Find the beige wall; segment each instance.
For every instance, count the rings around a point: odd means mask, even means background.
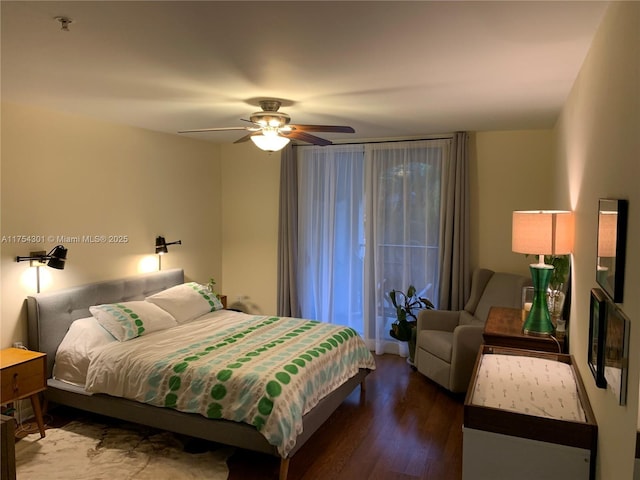
[[[244,303],[252,304],[250,309],[253,313],[276,314],[277,278],[278,212],[280,162],[280,153],[271,154],[260,151],[250,142],[222,146],[222,176],[224,180],[222,187],[223,256],[222,260],[224,284],[224,292],[228,297],[228,301],[231,305],[242,297],[249,297]]]
[[[2,103],[1,232],[4,240],[1,244],[1,347],[8,347],[16,340],[26,341],[26,318],[23,304],[26,296],[35,293],[35,284],[26,277],[33,271],[27,262],[15,263],[15,255],[26,256],[32,250],[49,250],[59,242],[69,248],[67,266],[62,272],[48,267],[40,269],[52,281],[43,283],[42,292],[84,283],[136,274],[145,266],[140,263],[148,259],[151,263],[146,268],[157,268],[157,258],[153,253],[155,235],[164,235],[168,241],[182,239],[183,245],[170,247],[163,259],[163,269],[183,267],[187,278],[205,283],[211,275],[221,280],[221,212],[219,147],[207,142],[96,121],[91,119],[28,107]],[[89,243],[81,240],[83,235],[127,236],[126,243]],[[18,235],[43,235],[45,241],[25,242],[10,239]],[[58,236],[80,237],[79,242],[59,241]]]
[[[529,275],[528,265],[534,258],[511,252],[511,218],[513,210],[546,209],[569,209],[569,204],[554,204],[553,199],[554,138],[552,130],[528,130],[524,131],[507,131],[477,132],[470,135],[469,152],[470,161],[471,267],[482,267],[494,270]]]
[[[640,250],[640,192],[638,181],[640,170],[640,3],[634,2],[612,3],[601,25],[557,124],[558,178],[556,197],[571,203],[576,213],[576,234],[570,340],[571,350],[580,368],[598,422],[599,434],[597,477],[601,479],[632,478],[638,408],[638,375],[640,360]],[[597,215],[598,199],[603,197],[628,199],[629,213],[624,301],[620,306],[631,320],[629,390],[626,406],[619,406],[610,389],[597,389],[587,365],[589,306],[590,289],[595,286]]]
[[[516,209],[565,209],[570,205],[553,204],[554,135],[552,130],[527,130],[471,133],[469,142],[471,213],[471,265],[528,275],[529,258],[511,252],[511,212]],[[246,295],[259,312],[276,313],[277,277],[277,234],[280,155],[261,152],[248,142],[243,144],[222,146],[223,261],[224,292],[231,303]]]

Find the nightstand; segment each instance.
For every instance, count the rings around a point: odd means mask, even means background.
[[[39,394],[46,389],[46,354],[17,348],[0,349],[0,404],[5,404],[29,397],[38,426],[41,437],[45,437],[45,432]]]
[[[536,336],[528,334],[524,334],[522,330],[524,321],[524,311],[520,309],[501,307],[491,307],[485,325],[483,333],[483,338],[486,345],[498,346],[540,351],[559,353],[563,353],[564,349],[564,338],[560,339],[555,339],[549,336]]]
[[[222,304],[224,309],[228,308],[227,307],[227,296],[225,295],[218,295],[218,297]]]

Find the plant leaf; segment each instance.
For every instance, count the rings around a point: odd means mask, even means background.
[[[435,308],[433,304],[429,299],[422,297],[420,297],[420,300],[426,309],[433,309]]]

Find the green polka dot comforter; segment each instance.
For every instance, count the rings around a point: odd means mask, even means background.
[[[320,400],[356,374],[360,368],[375,369],[374,359],[364,342],[353,329],[320,322],[281,317],[257,316],[223,310],[210,313],[194,321],[124,342],[113,342],[95,355],[90,363],[85,390],[96,393],[104,393],[185,412],[197,413],[212,419],[226,419],[251,424],[263,434],[269,443],[276,446],[280,455],[286,457],[295,445],[296,437],[302,432],[302,416],[316,405]]]

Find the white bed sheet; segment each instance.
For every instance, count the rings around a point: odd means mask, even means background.
[[[104,347],[117,341],[109,332],[102,327],[93,316],[73,321],[57,350],[53,371],[53,378],[72,385],[84,387],[89,366],[91,359]]]
[[[570,365],[561,362],[534,357],[498,354],[486,354],[481,357],[481,362],[473,392],[472,404],[500,409],[529,415],[581,422],[585,422],[586,418],[579,399],[575,376]]]

